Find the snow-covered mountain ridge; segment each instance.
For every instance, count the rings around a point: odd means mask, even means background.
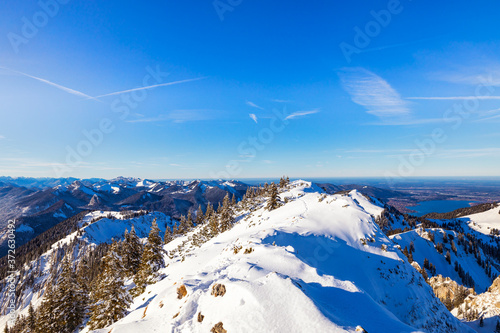
[[[217,207],[227,193],[240,199],[249,186],[238,181],[202,181],[198,180],[188,181],[155,181],[132,178],[119,177],[111,180],[95,179],[77,180],[73,178],[65,179],[45,179],[0,177],[0,258],[7,253],[6,225],[8,220],[15,219],[17,235],[16,243],[19,247],[64,220],[73,216],[80,212],[90,210],[141,210],[158,211],[175,218],[192,210],[196,210],[200,204],[204,210],[209,203]]]
[[[272,211],[265,210],[265,200],[257,200],[249,210],[242,208],[237,214],[237,222],[232,229],[221,234],[198,247],[193,245],[197,229],[184,236],[176,238],[164,247],[173,257],[165,257],[167,267],[160,271],[167,276],[158,283],[148,286],[144,294],[136,297],[127,316],[111,326],[95,332],[109,332],[111,328],[113,333],[166,331],[171,332],[208,332],[220,323],[227,332],[354,332],[359,325],[369,332],[469,332],[467,328],[451,315],[437,298],[418,272],[411,267],[396,245],[388,239],[373,220],[384,210],[356,191],[343,195],[328,195],[310,183],[297,181],[279,196],[286,204]],[[214,284],[223,284],[226,291],[222,298],[211,295]],[[179,300],[176,288],[185,285],[187,295]]]

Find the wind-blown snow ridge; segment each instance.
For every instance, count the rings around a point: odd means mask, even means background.
[[[233,228],[198,247],[194,246],[192,236],[196,230],[167,244],[164,249],[174,256],[166,259],[165,278],[146,289],[145,293],[135,298],[128,316],[109,327],[95,332],[125,333],[130,332],[208,332],[220,321],[228,332],[354,332],[358,324],[369,332],[473,332],[451,315],[437,298],[418,272],[411,267],[395,244],[385,236],[373,220],[383,210],[355,190],[346,195],[328,195],[309,182],[297,181],[279,196],[286,204],[272,211],[264,210],[265,202],[256,202],[255,210],[239,210],[236,224]],[[211,296],[211,287],[217,283],[225,285],[226,293],[221,297]],[[177,287],[182,284],[187,287],[187,297],[177,299]],[[204,316],[202,322],[198,322],[198,312]]]

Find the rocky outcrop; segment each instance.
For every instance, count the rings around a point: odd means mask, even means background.
[[[481,294],[477,295],[469,295],[465,300],[466,306],[472,310],[477,311],[478,317],[489,318],[489,317],[500,316],[500,277],[497,277],[493,283],[487,291]]]

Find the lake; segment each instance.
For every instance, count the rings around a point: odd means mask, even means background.
[[[413,215],[420,216],[433,212],[442,213],[449,212],[461,208],[470,207],[470,203],[476,203],[472,201],[458,200],[432,200],[430,201],[425,201],[421,202],[415,206],[407,207],[408,208],[417,212],[418,213],[412,213]]]

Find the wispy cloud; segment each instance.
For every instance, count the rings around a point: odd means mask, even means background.
[[[38,81],[52,86],[56,88],[71,94],[88,99],[90,99],[95,100],[101,102],[95,97],[93,97],[79,91],[60,85],[45,79],[40,78],[26,73],[0,66],[1,69],[7,70],[18,74]]]
[[[368,125],[385,126],[400,126],[421,125],[426,124],[441,123],[445,122],[445,118],[423,118],[419,119],[403,119],[399,120],[395,119],[381,121],[368,123]]]
[[[496,116],[487,117],[474,120],[474,122],[483,122],[495,120],[500,120],[500,115],[494,115]]]
[[[391,44],[374,48],[370,48],[361,50],[360,53],[363,53],[377,51],[405,46],[421,43],[441,37],[442,36],[434,36],[436,37],[422,39],[401,43]]]
[[[441,81],[456,84],[474,85],[495,86],[500,86],[500,64],[495,62],[487,61],[485,65],[477,66],[458,66],[458,67],[448,71],[443,71],[429,74],[429,78],[433,80]],[[476,57],[469,57],[473,59]]]
[[[477,149],[453,149],[441,151],[437,156],[443,158],[465,158],[488,157],[500,157],[500,148],[479,148]]]
[[[403,100],[397,91],[385,80],[372,72],[362,68],[357,67],[355,68],[344,68],[338,73],[340,77],[343,88],[349,93],[353,102],[365,107],[370,114],[383,118],[406,115],[410,113],[407,102]]]
[[[426,96],[410,97],[406,97],[406,99],[413,100],[477,100],[475,99],[484,100],[500,100],[500,96],[495,96],[479,95],[477,96],[443,96],[445,97],[439,96]]]
[[[320,112],[320,110],[318,109],[313,109],[315,110],[304,111],[300,111],[294,112],[287,116],[285,119],[286,120],[292,119],[305,116],[312,114],[314,114]]]
[[[146,117],[128,120],[126,122],[133,123],[142,123],[163,122],[170,121],[176,123],[182,123],[192,121],[198,121],[211,119],[217,111],[205,109],[188,109],[184,110],[176,110],[172,111],[152,117]]]
[[[258,119],[256,115],[252,113],[248,115],[250,116],[249,117],[256,123],[258,123]]]
[[[159,84],[143,87],[139,87],[137,88],[119,91],[101,95],[95,97],[98,98],[116,95],[133,92],[135,91],[146,90],[155,88],[159,87],[175,85],[204,79],[207,77],[201,77],[199,78],[188,79],[175,81]]]
[[[246,101],[246,104],[252,107],[262,110],[263,110],[265,109],[261,107],[250,101]]]
[[[411,149],[351,149],[349,150],[341,150],[346,153],[350,153],[369,154],[376,154],[397,153],[401,153],[410,152],[413,150]]]
[[[7,138],[6,137],[2,135],[0,135],[0,140],[3,139]]]

